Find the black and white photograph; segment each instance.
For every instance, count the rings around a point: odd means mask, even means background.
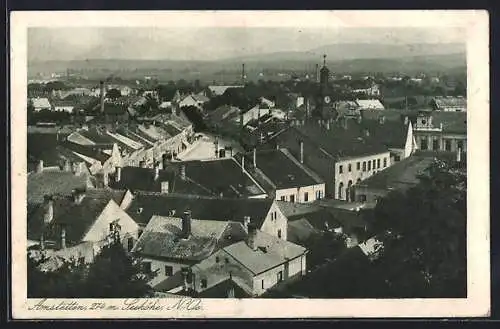
[[[13,277],[19,308],[38,317],[123,316],[146,313],[151,317],[279,317],[336,315],[385,316],[486,316],[489,311],[489,207],[488,176],[489,150],[488,19],[485,13],[471,11],[435,12],[253,12],[162,12],[134,14],[96,12],[95,20],[88,19],[90,13],[19,13],[19,41],[13,41],[12,70],[11,112],[13,187]],[[397,314],[398,301],[407,307]]]

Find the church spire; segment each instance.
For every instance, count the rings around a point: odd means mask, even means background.
[[[323,66],[326,67],[326,59],[327,55],[325,53],[323,56]]]

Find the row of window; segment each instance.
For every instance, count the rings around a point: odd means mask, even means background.
[[[432,142],[432,149],[430,148],[429,147],[427,138],[422,138],[421,141],[420,149],[423,150],[430,150],[439,151],[440,149],[440,144],[438,139],[433,139]],[[444,139],[444,150],[447,151],[451,151],[451,148],[452,140],[448,139]],[[457,148],[464,149],[464,144],[462,140],[458,140],[460,141],[457,141]]]
[[[357,171],[361,170],[361,165],[362,167],[362,171],[364,172],[382,168],[381,167],[381,159],[375,159],[370,161],[356,162],[356,169]],[[344,171],[344,167],[343,165],[339,165],[339,174],[342,174]],[[348,173],[352,171],[352,165],[350,162],[347,166]],[[387,158],[383,158],[383,168],[387,167]]]
[[[323,191],[316,191],[315,198],[316,196],[316,200],[319,200],[323,198]],[[309,193],[307,192],[305,192],[303,196],[303,202],[308,202],[309,200]],[[288,197],[289,201],[290,202],[294,203],[295,201],[295,194],[294,196],[293,194]],[[287,201],[287,196],[281,196],[280,199],[282,201]]]

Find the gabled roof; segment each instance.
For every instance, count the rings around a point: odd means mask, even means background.
[[[101,164],[107,161],[111,156],[103,151],[113,149],[113,144],[109,145],[108,144],[94,145],[81,145],[67,141],[63,143],[62,142],[62,146],[75,153],[84,156],[82,158],[95,160],[100,162]]]
[[[192,96],[192,97],[195,101],[200,102],[208,102],[209,100],[209,98],[201,94],[195,94],[193,95]]]
[[[241,111],[238,107],[227,105],[222,105],[213,111],[209,113],[207,117],[211,120],[215,122],[219,122],[228,119],[233,116],[237,114]]]
[[[274,201],[271,199],[233,199],[191,195],[167,194],[168,195],[145,193],[137,193],[126,212],[139,223],[146,224],[153,215],[164,216],[171,216],[172,213],[181,214],[187,209],[191,210],[192,217],[201,220],[213,220],[243,222],[245,216],[250,216],[252,220],[259,227],[261,227]]]
[[[85,175],[80,175],[78,176],[71,172],[67,172],[59,169],[58,167],[53,169],[45,169],[39,173],[33,172],[28,175],[27,182],[27,202],[30,204],[34,204],[43,202],[44,196],[47,195],[70,195],[74,189],[85,188],[89,185],[89,177]]]
[[[222,158],[222,159],[199,161],[201,160],[179,162],[172,163],[172,166],[178,168],[183,165],[185,166],[185,172],[187,177],[194,182],[204,187],[206,190],[211,191],[212,195],[218,195],[222,194],[225,197],[246,197],[265,194],[266,193],[248,173],[242,169],[239,163],[233,158]]]
[[[115,181],[115,179],[110,179],[109,186],[115,189],[128,189],[132,191],[155,192],[161,192],[161,182],[169,182],[169,193],[180,193],[204,195],[213,195],[210,191],[189,179],[183,181],[173,170],[159,170],[159,176],[157,180],[155,180],[155,169],[151,168],[129,167],[123,167],[121,170],[121,174],[120,181]]]
[[[70,245],[74,245],[81,242],[85,235],[95,222],[104,209],[110,202],[114,202],[109,195],[96,195],[92,196],[85,196],[79,205],[74,202],[71,196],[66,196],[54,197],[53,204],[54,215],[53,220],[45,230],[45,240],[59,241],[60,237],[60,226],[66,226],[66,242]],[[28,220],[28,238],[34,240],[40,239],[42,229],[43,218],[46,206],[45,204],[40,204],[36,210],[32,214]]]
[[[241,241],[226,247],[222,249],[234,258],[255,275],[262,273],[277,266],[302,255],[306,252],[306,248],[287,241],[283,240],[261,231],[257,231],[255,241],[257,248],[256,250],[252,250],[245,241]]]
[[[225,86],[208,86],[208,88],[212,94],[216,95],[214,96],[219,96],[223,94],[228,90],[226,89],[235,88],[243,88],[243,86],[232,85],[229,85]]]
[[[305,218],[301,218],[301,219],[293,221],[288,221],[287,234],[287,240],[294,243],[300,244],[309,239],[313,235],[314,235],[320,232]]]
[[[219,240],[228,225],[227,222],[208,220],[203,220],[191,219],[191,235],[186,239],[182,239],[182,218],[153,216],[134,247],[133,251],[143,256],[147,256],[195,261],[201,260],[207,257],[215,251]]]

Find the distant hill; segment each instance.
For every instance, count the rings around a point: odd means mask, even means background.
[[[299,71],[312,70],[315,64],[321,63],[323,53],[327,53],[327,64],[332,72],[381,72],[385,73],[394,72],[404,72],[409,74],[421,72],[431,72],[455,70],[460,71],[465,70],[466,65],[465,46],[458,44],[382,45],[378,44],[340,44],[321,47],[314,50],[303,52],[285,52],[256,55],[213,61],[151,60],[132,59],[128,60],[104,59],[91,59],[87,60],[28,62],[28,71],[30,76],[39,72],[63,72],[67,69],[83,71],[89,75],[104,75],[108,74],[125,75],[151,75],[168,76],[189,80],[216,75],[220,72],[241,72],[241,63],[245,63],[247,72],[259,72],[267,70]]]

